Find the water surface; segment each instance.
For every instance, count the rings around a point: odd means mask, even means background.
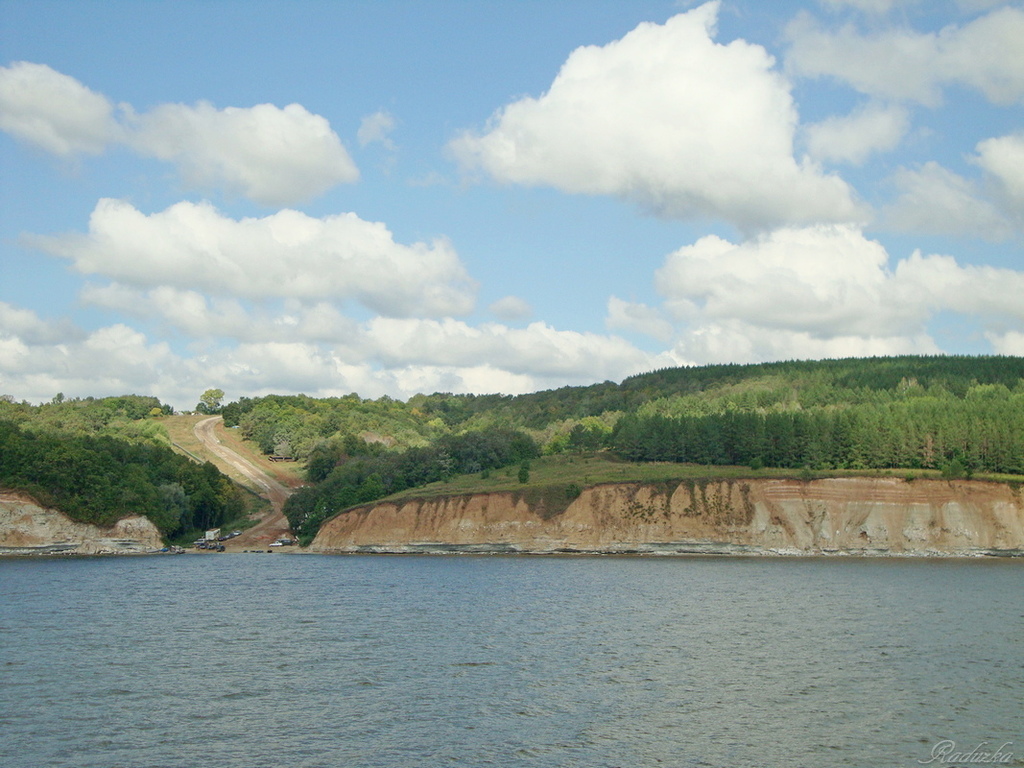
[[[1024,561],[963,560],[428,556],[290,556],[272,555],[0,560],[0,765],[29,768],[237,767],[604,766],[915,766],[929,760],[937,743],[952,739],[962,753],[984,744],[1013,754],[1011,764],[1024,766]]]

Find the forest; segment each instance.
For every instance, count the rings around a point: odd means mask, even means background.
[[[1024,476],[1024,357],[907,356],[665,369],[612,382],[512,396],[439,393],[415,396],[405,403],[388,398],[277,396],[241,400],[224,407],[224,419],[266,451],[305,461],[310,486],[291,499],[285,511],[296,530],[310,535],[322,520],[346,508],[460,473],[479,472],[528,460],[530,454],[606,451],[631,462],[674,462],[710,465],[856,471],[883,469],[933,470],[951,478],[995,473]],[[493,450],[486,459],[461,460],[460,444],[478,444],[488,439],[518,441],[516,450]]]
[[[387,397],[279,395],[239,399],[220,408],[226,426],[235,428],[264,453],[302,463],[308,485],[289,499],[285,511],[294,530],[308,539],[328,517],[390,494],[473,473],[485,479],[492,470],[520,466],[520,478],[529,478],[529,461],[543,455],[599,452],[622,462],[674,462],[708,466],[771,467],[817,472],[903,470],[953,477],[1024,477],[1024,358],[1000,356],[907,356],[672,368],[610,382],[517,395],[419,394],[404,402]],[[159,418],[171,410],[151,396],[67,400],[60,394],[49,403],[35,406],[0,397],[0,485],[28,491],[85,521],[107,522],[128,511],[146,509],[163,532],[173,534],[217,525],[238,513],[238,491],[210,465],[198,465],[173,453]]]
[[[157,417],[171,412],[155,398],[131,395],[124,397],[66,400],[61,396],[39,407],[0,398],[0,487],[28,493],[43,505],[57,508],[76,521],[106,526],[127,515],[144,513],[169,539],[216,526],[244,515],[244,499],[239,490],[210,463],[199,464],[173,452],[167,435]]]

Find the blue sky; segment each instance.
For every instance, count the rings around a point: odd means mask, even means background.
[[[0,0],[0,393],[38,403],[53,397],[141,393],[188,409],[208,386],[224,388],[229,399],[271,393],[408,397],[417,392],[520,392],[606,380],[673,365],[913,353],[1024,354],[1024,46],[1024,6],[984,0],[860,0],[637,2],[53,2]]]

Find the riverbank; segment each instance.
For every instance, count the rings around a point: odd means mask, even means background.
[[[584,490],[563,509],[548,513],[543,495],[501,492],[376,503],[348,511],[326,522],[310,546],[310,551],[328,553],[671,554],[921,556],[927,557],[1014,556],[1024,551],[1024,503],[1019,489],[1007,483],[855,477],[804,481],[791,479],[742,479],[699,482],[601,484]]]
[[[41,506],[34,500],[23,494],[0,490],[0,555],[69,555],[148,554],[158,552],[164,545],[158,529],[147,518],[138,515],[123,518],[108,528],[74,521],[59,511]]]

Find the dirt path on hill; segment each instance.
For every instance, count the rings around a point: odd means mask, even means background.
[[[194,428],[194,434],[207,450],[228,464],[252,482],[260,491],[260,495],[269,500],[273,509],[253,527],[245,531],[239,536],[224,542],[226,551],[242,551],[248,549],[264,549],[272,542],[281,537],[290,534],[289,524],[283,513],[283,506],[292,491],[241,455],[222,443],[216,433],[216,429],[222,422],[221,416],[214,416],[197,423]]]

